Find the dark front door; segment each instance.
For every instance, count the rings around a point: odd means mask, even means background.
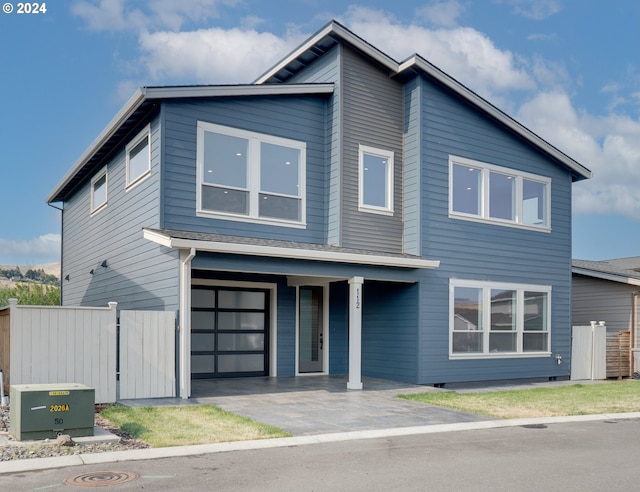
[[[269,295],[268,291],[259,289],[239,289],[222,287],[192,286],[191,346],[191,370],[192,378],[206,378],[264,376],[268,375]]]

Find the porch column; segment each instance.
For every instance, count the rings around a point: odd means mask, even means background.
[[[349,376],[347,384],[347,389],[361,390],[363,386],[361,378],[361,350],[362,310],[362,293],[363,277],[353,277],[348,281],[349,285]]]
[[[191,392],[191,319],[191,262],[197,253],[194,247],[189,250],[180,250],[180,312],[179,335],[179,349],[178,354],[179,360],[178,373],[178,388],[181,399],[189,399]]]

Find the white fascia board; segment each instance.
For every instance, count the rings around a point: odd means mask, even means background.
[[[132,115],[145,99],[145,92],[144,88],[139,88],[98,136],[85,151],[68,172],[64,176],[55,188],[46,199],[46,203],[51,203],[55,197],[69,182],[99,148],[104,145],[119,127]]]
[[[572,267],[572,273],[586,276],[620,283],[637,286],[640,286],[640,279],[636,279],[619,275],[596,271],[577,267]]]
[[[265,95],[285,95],[308,94],[330,94],[334,92],[334,86],[331,82],[322,84],[303,84],[245,85],[207,86],[198,86],[152,87],[146,88],[147,99],[165,99],[180,98],[221,97]]]
[[[469,101],[477,107],[503,124],[510,129],[547,153],[584,178],[589,180],[592,176],[592,172],[556,148],[503,112],[480,96],[476,94],[454,79],[443,72],[433,65],[416,54],[400,64],[398,72],[410,69],[415,66],[457,93]]]
[[[436,260],[429,260],[418,258],[393,257],[378,255],[365,255],[353,253],[338,252],[304,249],[231,243],[174,238],[144,229],[144,238],[173,249],[189,249],[194,248],[198,251],[272,257],[357,264],[364,264],[376,266],[383,266],[409,268],[434,269],[439,267],[440,262]]]
[[[285,58],[254,81],[254,84],[264,84],[268,79],[297,58],[317,43],[330,34],[335,33],[344,40],[349,42],[366,55],[372,58],[395,73],[398,69],[398,63],[394,60],[361,39],[339,24],[331,22],[317,33],[311,37]]]

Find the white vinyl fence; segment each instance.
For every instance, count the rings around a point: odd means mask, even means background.
[[[120,399],[133,399],[163,397],[175,397],[175,313],[167,311],[120,311]]]
[[[16,300],[10,299],[9,311],[8,335],[0,337],[0,342],[5,344],[8,337],[9,350],[0,346],[5,380],[9,378],[11,384],[78,383],[95,388],[96,403],[113,403],[116,399],[135,398],[168,397],[175,396],[175,312],[120,311],[120,396],[117,395],[117,370],[118,362],[117,339],[118,328],[117,303],[110,303],[108,308],[84,307],[19,306]]]
[[[607,330],[605,324],[600,324],[592,323],[591,326],[574,326],[572,330],[571,380],[598,380],[607,378],[606,348],[607,342]]]
[[[117,324],[116,303],[110,303],[108,308],[99,308],[18,306],[16,300],[10,299],[10,384],[79,383],[95,388],[96,403],[116,402],[116,336]]]

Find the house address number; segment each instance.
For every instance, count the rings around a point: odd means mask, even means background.
[[[70,408],[69,404],[62,404],[58,405],[50,405],[49,407],[49,411],[52,412],[69,412]]]

